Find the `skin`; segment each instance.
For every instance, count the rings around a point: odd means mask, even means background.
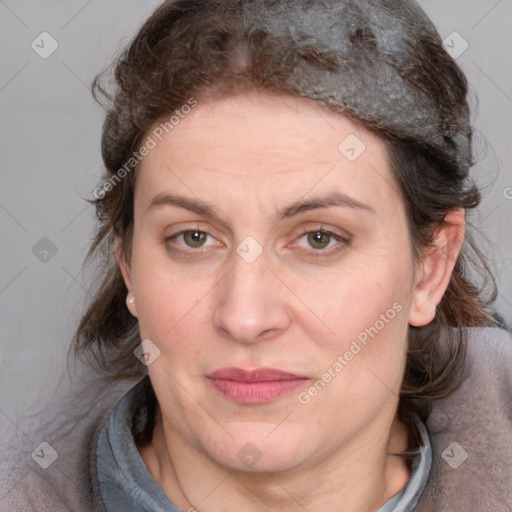
[[[386,148],[381,139],[343,116],[323,110],[320,105],[304,99],[247,93],[239,96],[202,102],[152,149],[142,162],[135,192],[135,217],[131,261],[126,261],[118,249],[116,255],[133,303],[127,305],[138,319],[142,339],[149,339],[161,352],[147,368],[160,405],[152,443],[138,450],[152,475],[172,501],[183,510],[213,511],[320,510],[375,511],[402,488],[411,476],[402,458],[394,454],[407,449],[406,431],[395,416],[405,365],[408,326],[429,324],[447,286],[464,234],[464,212],[455,209],[446,219],[424,261],[414,264],[404,204],[389,166]],[[206,377],[211,371],[230,366],[245,368],[271,367],[308,377],[303,387],[265,404],[241,404],[224,397]],[[398,303],[401,309],[308,404],[299,403],[299,393],[310,388],[350,347],[353,339]],[[336,190],[368,206],[368,210],[342,206],[315,208],[278,221],[275,215],[291,203],[324,195]],[[162,191],[209,203],[218,213],[219,219],[171,205],[147,207]],[[337,146],[352,133],[367,147],[355,161],[349,161]],[[264,251],[250,264],[235,250],[250,235]],[[250,468],[236,455],[250,442],[262,457]],[[190,246],[190,231],[207,230],[202,247]],[[321,248],[305,233],[321,230],[336,233],[337,237],[321,236]],[[189,229],[188,237],[168,238]]]

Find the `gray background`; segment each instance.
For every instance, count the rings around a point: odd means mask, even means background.
[[[100,143],[102,112],[93,100],[89,90],[91,79],[109,63],[115,51],[130,39],[136,29],[159,2],[135,0],[51,0],[0,0],[0,74],[1,144],[0,231],[1,256],[0,275],[0,425],[13,426],[21,415],[36,409],[46,392],[50,393],[64,367],[66,354],[86,298],[88,278],[80,270],[91,239],[94,219],[93,209],[83,198],[90,198],[101,172]],[[501,286],[496,308],[508,323],[512,323],[512,239],[509,234],[512,215],[511,129],[512,123],[512,68],[509,61],[512,44],[512,0],[422,0],[421,4],[437,25],[443,39],[457,31],[470,46],[458,59],[471,84],[471,101],[477,133],[475,149],[479,161],[473,172],[484,189],[484,202],[474,220],[488,240],[483,245],[494,257],[493,267]],[[46,59],[41,58],[30,46],[44,30],[58,42],[58,49]],[[453,45],[461,49],[460,43],[452,37]]]

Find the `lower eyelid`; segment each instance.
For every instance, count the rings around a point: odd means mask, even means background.
[[[322,229],[312,229],[303,232],[297,236],[293,245],[298,247],[311,258],[333,255],[343,250],[350,242],[350,238],[328,230]],[[199,253],[206,250],[211,247],[217,245],[223,245],[207,229],[201,228],[192,228],[180,231],[170,236],[164,237],[163,241],[169,250],[173,250],[192,253]],[[329,236],[335,240],[337,244],[331,247],[323,249],[306,248],[298,245],[297,241],[308,234],[317,232],[321,232]],[[198,231],[204,233],[209,237],[213,239],[215,243],[206,244],[195,248],[175,243],[177,238],[191,231]]]
[[[326,259],[337,256],[344,252],[349,244],[348,242],[341,241],[336,245],[327,249],[321,249],[317,250],[313,249],[303,249],[303,257],[307,259]]]
[[[297,246],[308,258],[317,258],[333,256],[340,252],[342,252],[349,244],[351,240],[348,236],[343,236],[330,230],[322,229],[310,229],[297,236],[293,246]],[[330,247],[322,249],[306,248],[298,245],[298,240],[311,233],[315,233],[317,232],[321,232],[331,237],[337,243]]]
[[[318,230],[312,229],[314,230],[308,230],[301,233],[296,237],[296,241],[311,233],[321,233],[327,235],[333,239],[339,242],[343,242],[346,243],[350,240],[348,236],[344,236],[335,232],[322,229],[316,229]]]
[[[205,244],[195,248],[186,246],[186,244],[179,246],[184,248],[188,250],[197,250],[202,249],[209,246],[215,245],[217,244],[207,243],[209,237],[216,242],[219,243],[215,238],[215,237],[208,232],[203,229],[197,230],[192,229],[190,230],[185,230],[167,238],[168,241],[174,241],[180,237],[183,237],[185,233],[193,231],[198,231],[206,234],[207,238]]]

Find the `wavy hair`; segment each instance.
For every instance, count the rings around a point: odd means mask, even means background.
[[[137,162],[131,161],[141,148],[150,127],[178,112],[195,97],[198,101],[255,90],[306,98],[348,117],[379,136],[387,145],[390,163],[406,207],[414,258],[419,261],[432,242],[435,232],[451,209],[462,208],[467,212],[480,204],[480,193],[468,174],[473,163],[466,77],[445,49],[433,24],[414,1],[402,0],[329,1],[311,0],[184,0],[164,2],[147,20],[110,69],[97,76],[93,84],[93,95],[106,109],[101,148],[107,175],[91,202],[95,204],[98,228],[86,259],[102,256],[98,271],[99,283],[76,331],[73,348],[109,380],[140,377],[148,371],[133,354],[140,341],[137,322],[125,305],[127,290],[112,253],[116,240],[120,241],[126,260],[130,262],[134,190],[137,177]],[[408,352],[398,411],[400,419],[410,428],[414,412],[426,419],[431,401],[446,397],[460,385],[467,375],[465,327],[489,325],[494,322],[487,309],[496,296],[495,280],[469,229],[447,289],[431,324],[409,328]],[[477,267],[485,281],[478,286],[469,279]],[[486,283],[492,286],[487,298],[484,290]]]

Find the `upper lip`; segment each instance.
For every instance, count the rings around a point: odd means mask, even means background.
[[[273,368],[258,368],[250,370],[234,367],[227,367],[214,371],[206,376],[213,379],[220,379],[236,381],[253,382],[260,382],[282,380],[287,380],[306,379],[306,377],[281,370]]]

